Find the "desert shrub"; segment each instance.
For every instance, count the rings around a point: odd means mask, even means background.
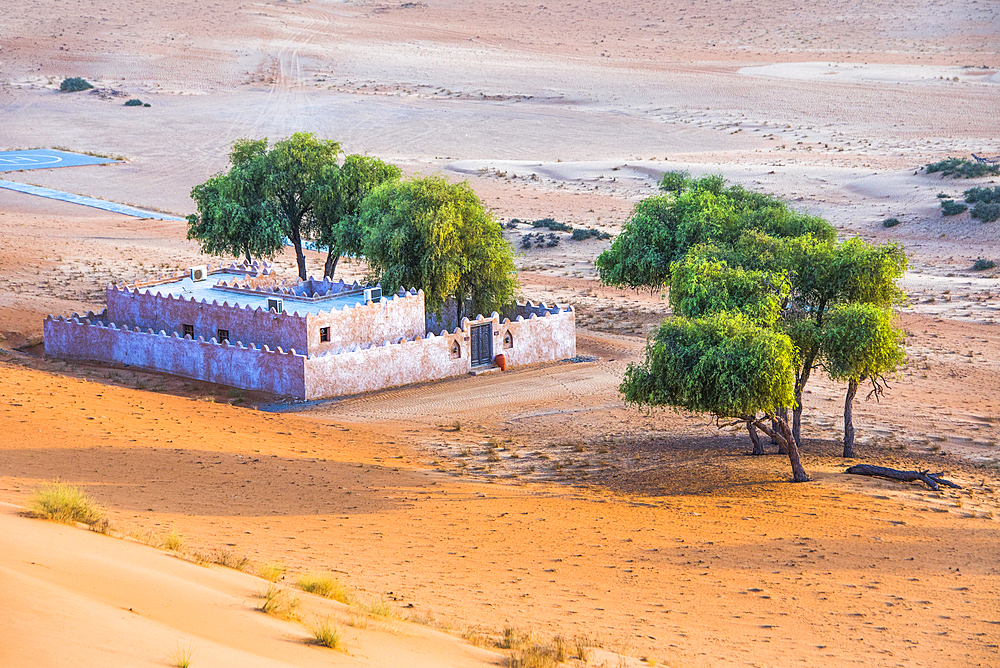
[[[1000,185],[992,188],[988,187],[975,187],[967,190],[963,193],[965,201],[970,204],[975,203],[983,203],[1000,202]]]
[[[553,231],[572,232],[574,228],[564,223],[560,223],[551,218],[542,218],[544,219],[539,219],[532,222],[532,227],[543,227]]]
[[[38,488],[31,498],[31,514],[37,517],[67,524],[73,524],[79,522],[87,525],[94,529],[104,532],[108,531],[108,522],[103,512],[96,504],[92,503],[82,491],[75,487],[59,483],[55,483]]]
[[[883,220],[882,225],[883,227],[888,228],[894,227],[899,225],[903,222],[898,219],[898,218],[893,217]]]
[[[366,614],[372,617],[386,619],[394,616],[394,612],[391,605],[387,602],[383,600],[380,600],[368,605],[359,605],[358,608]]]
[[[966,159],[950,157],[944,160],[926,166],[927,174],[941,172],[943,176],[951,176],[955,178],[975,178],[988,175],[1000,175],[1000,165],[979,162]]]
[[[980,257],[976,259],[973,265],[973,270],[980,271],[991,269],[997,267],[995,261],[986,259]]]
[[[508,229],[516,229],[521,222],[523,222],[516,218],[514,218],[509,221],[506,225],[507,230]]]
[[[942,216],[952,216],[960,214],[967,210],[967,205],[950,199],[941,200]]]
[[[298,587],[304,591],[335,600],[345,604],[351,604],[353,598],[349,590],[340,581],[333,577],[328,575],[303,575],[297,581]]]
[[[667,192],[680,193],[686,188],[690,181],[690,175],[687,171],[681,170],[669,171],[664,173],[658,185],[660,191]]]
[[[576,241],[580,241],[592,238],[596,238],[602,240],[611,238],[609,233],[594,229],[575,228],[572,233],[571,238]]]
[[[557,658],[557,652],[556,648],[540,644],[531,644],[516,651],[507,659],[507,665],[510,668],[556,668],[560,662]]]
[[[143,106],[143,104],[141,100],[133,98],[134,99],[130,99],[124,103],[124,106],[130,107]]]
[[[1000,219],[1000,202],[977,202],[971,212],[971,217],[975,218],[984,223],[989,223]]]
[[[343,643],[343,633],[340,627],[336,626],[327,619],[318,623],[310,629],[317,644],[333,649],[338,649],[342,647]]]
[[[939,199],[947,198],[949,199],[952,197],[946,193],[940,192],[935,196]]]
[[[526,249],[530,249],[533,244],[533,234],[526,234],[521,237],[520,244],[521,248]]]
[[[84,79],[79,77],[71,77],[63,80],[60,86],[60,90],[64,92],[76,92],[94,88],[94,86]]]

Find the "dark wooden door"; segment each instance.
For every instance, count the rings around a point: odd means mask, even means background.
[[[486,365],[492,363],[493,354],[492,335],[492,323],[488,324],[472,326],[470,329],[471,339],[471,350],[472,366],[478,366]]]

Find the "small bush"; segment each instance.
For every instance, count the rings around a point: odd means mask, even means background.
[[[592,238],[596,238],[601,240],[610,239],[611,234],[594,229],[589,229],[577,228],[572,231],[571,240],[580,241]]]
[[[268,614],[282,619],[293,620],[298,618],[297,610],[300,602],[296,597],[292,596],[272,585],[268,589],[262,596],[263,600],[258,609]]]
[[[971,217],[979,220],[984,223],[989,223],[1000,219],[1000,202],[978,202],[973,208],[971,212]]]
[[[81,490],[75,487],[59,483],[54,483],[42,487],[36,490],[31,499],[31,514],[38,517],[66,524],[83,523],[96,530],[107,532],[109,524],[101,508],[91,502]]]
[[[951,157],[936,163],[928,164],[926,170],[928,174],[932,173],[941,172],[943,176],[950,176],[954,178],[975,178],[990,175],[1000,175],[1000,165],[972,161],[964,158],[955,158]]]
[[[64,92],[77,92],[94,88],[94,86],[84,79],[79,77],[71,77],[63,80],[60,86],[60,90]]]
[[[980,271],[991,269],[997,267],[995,261],[982,258],[977,258],[973,265],[973,270]]]
[[[557,658],[557,649],[552,647],[540,644],[532,644],[516,651],[513,655],[508,658],[507,665],[511,668],[556,668],[560,661]]]
[[[508,229],[516,229],[521,222],[523,222],[516,218],[514,218],[509,221],[506,225],[507,230]]]
[[[359,607],[363,612],[372,617],[384,619],[394,617],[394,613],[390,604],[383,599],[372,604],[359,606]]]
[[[269,562],[258,566],[258,575],[262,578],[270,582],[275,582],[280,579],[286,573],[286,567],[279,563]]]
[[[690,179],[690,175],[687,171],[681,170],[669,171],[664,173],[658,185],[660,191],[667,192],[671,192],[679,194],[689,185]]]
[[[338,649],[342,647],[343,643],[343,633],[340,627],[336,626],[327,619],[314,626],[310,629],[317,644],[333,649]]]
[[[965,201],[971,204],[981,202],[987,203],[1000,201],[1000,185],[992,188],[988,187],[975,187],[967,190],[963,193]]]
[[[176,668],[190,668],[193,651],[193,646],[186,649],[179,647],[173,652],[169,658],[172,666]]]
[[[551,218],[542,218],[544,219],[539,219],[532,222],[532,227],[543,227],[553,231],[572,232],[574,228],[564,223],[560,223]]]
[[[149,108],[152,105],[149,103],[143,103],[143,107]]]
[[[967,205],[962,203],[956,202],[954,200],[946,199],[941,201],[942,216],[952,216],[960,214],[967,210]]]
[[[137,99],[130,99],[124,103],[124,106],[130,107],[143,106],[142,100]]]
[[[891,228],[899,225],[903,222],[894,217],[884,219],[881,225],[886,228]]]
[[[328,598],[350,605],[353,601],[353,597],[348,589],[337,579],[327,575],[304,575],[297,580],[298,587],[304,591]]]

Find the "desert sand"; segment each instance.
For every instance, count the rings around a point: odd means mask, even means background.
[[[609,242],[592,240],[521,250],[525,225],[512,231],[524,297],[576,307],[579,352],[586,359],[308,404],[135,370],[66,363],[40,357],[44,315],[100,310],[107,281],[129,281],[207,261],[180,222],[140,220],[0,189],[0,628],[0,665],[166,666],[179,648],[192,650],[192,665],[501,665],[505,654],[491,642],[506,627],[589,642],[589,665],[746,666],[1000,666],[1000,351],[998,270],[971,271],[976,257],[1000,260],[1000,224],[939,215],[938,197],[998,179],[951,180],[924,173],[922,166],[950,155],[1000,155],[1000,9],[995,2],[619,2],[300,2],[39,0],[0,6],[0,149],[56,147],[122,157],[116,165],[2,173],[0,177],[182,215],[193,212],[190,189],[224,167],[232,140],[309,131],[419,173],[468,181],[501,221],[544,217],[615,233],[665,169],[718,174],[832,221],[844,235],[904,243],[910,258],[899,322],[907,333],[908,362],[882,401],[856,401],[860,462],[944,472],[963,489],[943,491],[846,475],[838,444],[844,387],[818,376],[806,393],[804,464],[815,481],[790,485],[786,459],[750,456],[746,435],[697,416],[625,408],[616,389],[627,364],[641,358],[646,336],[670,313],[663,296],[601,287],[592,263]],[[344,651],[311,646],[303,624],[272,618],[256,610],[268,583],[251,575],[269,561],[286,565],[285,590],[302,574],[333,572],[366,604],[387,602],[395,615],[385,620],[299,591],[306,623],[328,616],[346,630]],[[79,486],[106,509],[115,531],[107,536],[19,516],[36,486],[56,479]],[[249,559],[247,573],[193,562],[221,551]],[[57,87],[65,76],[85,76],[98,90],[64,95]],[[180,555],[157,548],[169,533],[184,537]],[[342,261],[337,274],[361,278],[364,264]],[[287,252],[276,263],[290,275],[295,259]],[[152,107],[123,107],[134,96]]]

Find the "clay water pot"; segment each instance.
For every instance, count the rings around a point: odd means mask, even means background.
[[[504,354],[498,354],[495,358],[495,362],[498,367],[502,370],[500,371],[505,371],[507,362],[506,358]]]

